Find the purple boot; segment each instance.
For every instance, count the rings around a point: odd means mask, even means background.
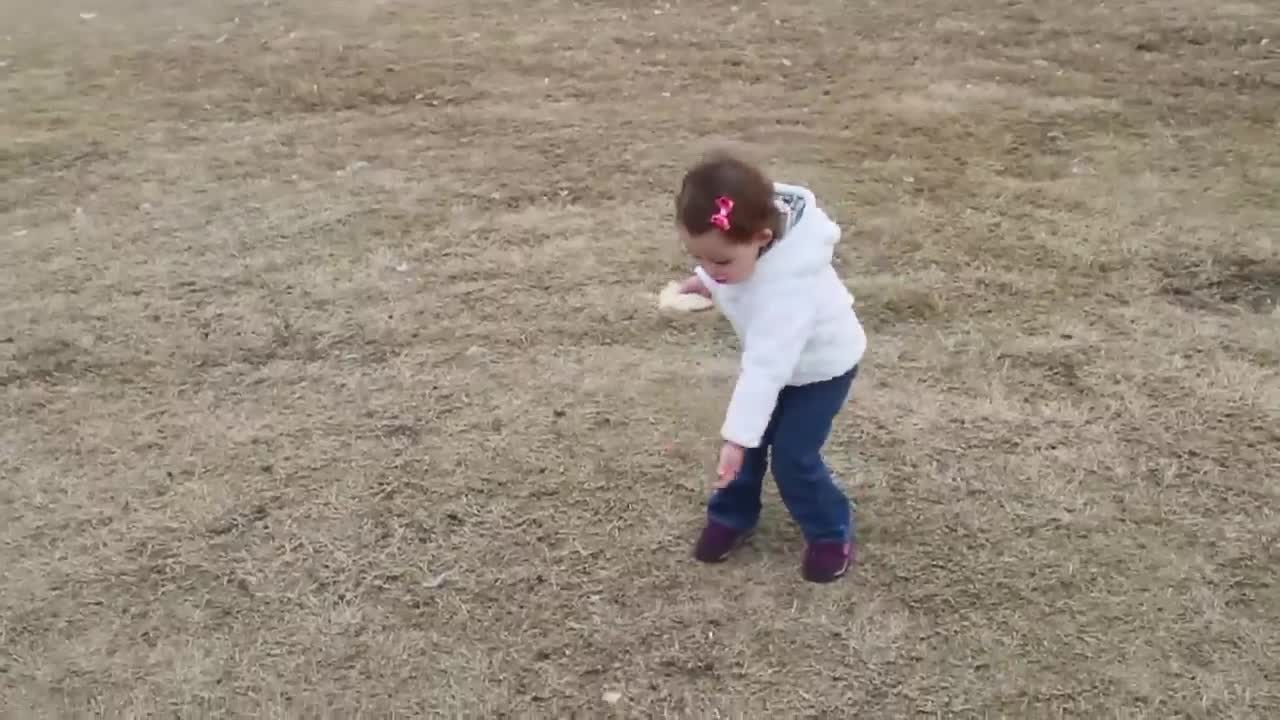
[[[817,583],[830,583],[844,576],[856,556],[856,546],[851,542],[844,543],[836,541],[820,541],[807,546],[803,564],[803,576],[806,581]]]
[[[710,519],[702,531],[695,548],[694,556],[698,561],[706,563],[719,563],[725,561],[751,534],[750,530],[742,531],[734,529]]]

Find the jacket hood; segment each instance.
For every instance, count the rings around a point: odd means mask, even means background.
[[[815,275],[822,271],[832,263],[835,246],[842,234],[840,227],[819,207],[813,193],[805,187],[775,182],[775,197],[785,216],[783,236],[767,250],[758,263],[756,273],[771,281],[788,277],[792,278]]]

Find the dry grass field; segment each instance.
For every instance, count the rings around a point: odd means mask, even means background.
[[[604,717],[1277,718],[1280,709],[1280,5],[1206,0],[515,1],[377,0],[0,0],[0,715],[7,717]],[[740,145],[781,180],[811,185],[846,231],[839,262],[871,337],[866,362],[828,452],[859,504],[862,565],[833,587],[799,580],[800,538],[770,487],[763,532],[729,565],[708,570],[690,560],[738,355],[723,318],[658,314],[655,291],[687,268],[670,223],[671,195],[685,165],[719,141]]]

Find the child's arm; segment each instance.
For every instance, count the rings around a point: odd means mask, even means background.
[[[724,440],[746,448],[753,448],[759,445],[775,408],[779,394],[790,378],[803,348],[809,339],[816,313],[813,283],[797,282],[779,292],[777,299],[767,304],[761,317],[753,321],[745,339],[740,373],[729,403],[721,433]]]

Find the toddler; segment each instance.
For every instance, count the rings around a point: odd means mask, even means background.
[[[707,158],[686,173],[675,206],[679,235],[697,265],[680,290],[708,296],[729,320],[743,345],[740,372],[722,424],[716,487],[708,502],[707,521],[693,553],[698,560],[710,563],[723,562],[751,534],[760,515],[762,485],[768,464],[785,505],[802,530],[806,543],[802,574],[810,582],[831,582],[844,575],[855,556],[854,508],[829,471],[821,452],[834,418],[846,400],[866,346],[865,334],[853,308],[853,298],[832,268],[833,251],[842,234],[805,187],[770,182],[760,170],[732,156],[720,154]]]

